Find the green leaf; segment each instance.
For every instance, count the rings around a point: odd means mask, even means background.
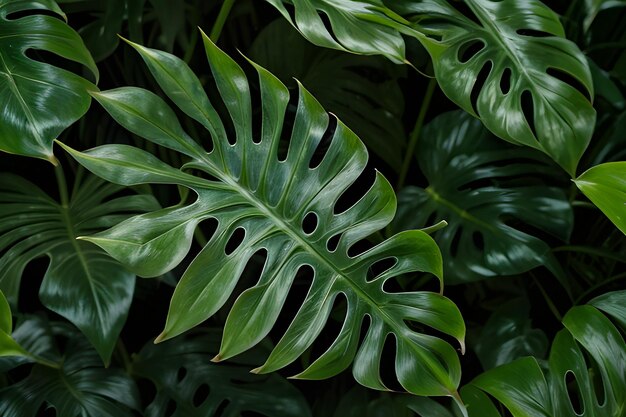
[[[564,329],[557,334],[552,346],[547,371],[541,371],[535,358],[523,358],[509,364],[490,370],[474,379],[470,385],[482,389],[506,406],[514,417],[561,416],[577,415],[583,417],[622,417],[626,411],[626,344],[619,329],[596,308],[591,305],[573,307],[563,318]],[[618,291],[597,298],[591,301],[617,319],[623,331],[626,312],[623,302],[626,297],[626,291]],[[481,416],[479,407],[474,414],[469,403],[470,416]]]
[[[445,94],[467,112],[480,118],[487,128],[499,137],[510,142],[536,148],[549,155],[571,175],[575,175],[577,163],[589,143],[594,127],[596,115],[590,100],[594,97],[592,77],[585,57],[574,43],[564,38],[564,32],[557,14],[537,0],[518,0],[502,2],[487,0],[465,0],[475,20],[465,16],[443,0],[422,1],[389,1],[390,7],[413,22],[416,30],[428,36],[419,38],[432,57],[437,81]]]
[[[339,120],[319,166],[311,168],[309,164],[329,125],[329,116],[306,90],[300,86],[297,110],[291,133],[282,125],[290,94],[283,84],[263,68],[255,66],[259,75],[263,122],[260,135],[253,134],[250,89],[243,70],[205,37],[205,48],[217,87],[234,126],[235,136],[227,141],[224,125],[209,102],[197,78],[183,62],[171,55],[134,44],[165,93],[182,111],[205,126],[210,133],[213,149],[209,153],[183,131],[172,110],[155,94],[136,88],[124,88],[95,94],[96,99],[127,129],[153,142],[187,155],[190,159],[181,170],[199,170],[216,179],[206,179],[152,164],[140,149],[127,154],[116,145],[106,145],[82,153],[67,148],[74,158],[93,172],[119,184],[131,184],[169,177],[171,183],[191,188],[198,197],[193,202],[134,217],[106,231],[84,238],[97,244],[141,276],[155,276],[178,266],[189,250],[194,229],[202,220],[215,219],[217,226],[207,243],[187,268],[174,292],[165,328],[158,341],[171,338],[207,320],[226,303],[251,256],[266,253],[266,259],[257,283],[240,294],[229,314],[217,360],[227,359],[249,349],[270,333],[298,271],[309,266],[315,271],[307,298],[265,363],[253,372],[264,373],[279,369],[295,361],[315,340],[326,322],[335,299],[345,298],[349,307],[341,331],[330,347],[297,378],[320,379],[338,374],[354,361],[353,374],[362,385],[385,390],[378,370],[385,339],[392,333],[397,345],[396,374],[404,389],[422,395],[455,395],[460,373],[456,350],[443,340],[411,329],[406,322],[421,323],[455,337],[462,345],[465,328],[457,307],[441,294],[427,292],[389,293],[383,290],[384,282],[406,272],[425,271],[441,278],[441,254],[429,235],[416,230],[401,233],[360,254],[347,253],[353,245],[389,224],[395,212],[396,202],[391,186],[380,173],[358,202],[339,214],[334,210],[338,200],[364,169],[368,155],[362,142]],[[384,259],[395,263],[388,270],[369,280],[368,268]],[[281,135],[291,136],[286,160],[279,162],[277,155]],[[316,217],[314,230],[304,231],[303,223],[306,216]],[[359,332],[366,316],[367,335],[359,347]],[[241,233],[240,243],[232,236]]]
[[[487,370],[510,362],[522,356],[533,356],[537,358],[543,358],[548,348],[548,339],[542,330],[531,327],[529,316],[529,304],[525,298],[518,298],[508,302],[493,313],[485,324],[474,347],[476,353],[484,369]]]
[[[622,232],[626,234],[626,162],[610,162],[595,166],[587,170],[576,179],[574,181],[577,186]]]
[[[14,341],[28,354],[17,356],[6,356],[0,357],[0,373],[8,371],[20,365],[42,359],[48,363],[57,363],[61,362],[59,353],[55,351],[53,337],[50,326],[45,318],[41,316],[29,315],[19,318],[16,327],[11,336]]]
[[[0,287],[12,304],[16,306],[22,275],[25,267],[34,259],[47,256],[50,262],[39,291],[39,298],[45,306],[66,318],[76,325],[94,345],[107,364],[117,338],[126,319],[134,290],[134,275],[93,244],[76,240],[79,235],[101,230],[127,218],[130,214],[153,209],[158,206],[153,197],[141,195],[114,197],[124,189],[116,185],[103,183],[99,178],[92,176],[78,184],[67,206],[58,203],[35,185],[20,177],[10,174],[1,174],[0,179],[0,250],[4,251],[0,259]]]
[[[105,369],[96,353],[78,333],[58,324],[55,333],[69,337],[62,367],[56,368],[40,365],[35,365],[29,375],[19,382],[0,390],[0,415],[10,417],[35,417],[46,408],[51,407],[55,409],[58,416],[91,416],[114,417],[130,417],[135,415],[131,410],[139,410],[137,389],[132,379],[121,370],[112,368]]]
[[[397,63],[405,62],[405,45],[401,35],[396,28],[400,25],[395,19],[403,20],[386,8],[381,0],[341,0],[337,1],[317,0],[291,0],[295,10],[293,18],[281,0],[266,0],[272,5],[309,41],[318,46],[368,55],[382,55]],[[325,14],[330,22],[331,29],[327,28],[318,12]]]
[[[0,291],[0,357],[8,356],[29,357],[28,353],[19,345],[12,336],[12,316],[9,304],[1,290]]]
[[[0,150],[6,152],[49,160],[56,164],[56,160],[53,154],[52,142],[62,131],[81,117],[89,109],[90,99],[87,91],[97,89],[90,82],[68,71],[30,58],[25,55],[26,50],[42,50],[86,66],[98,78],[98,71],[92,58],[78,34],[60,19],[42,14],[33,14],[13,19],[10,15],[33,10],[44,10],[65,18],[64,14],[53,0],[15,0],[0,2],[0,100],[3,104],[3,120],[0,126]]]
[[[133,373],[140,377],[150,379],[156,386],[156,395],[145,411],[145,417],[176,417],[213,416],[223,403],[228,403],[222,410],[222,415],[239,415],[243,412],[247,412],[274,417],[303,417],[311,415],[306,401],[300,392],[288,382],[278,375],[264,376],[250,374],[246,366],[225,366],[212,364],[210,353],[219,347],[219,337],[214,331],[207,334],[185,337],[155,345],[149,342],[134,359],[132,365]],[[170,402],[176,403],[174,414],[166,414]],[[264,353],[257,350],[257,355]]]
[[[252,59],[269,70],[288,86],[295,85],[293,78],[297,78],[325,108],[354,129],[355,133],[361,138],[369,150],[381,158],[394,170],[400,170],[406,148],[406,136],[402,119],[404,108],[404,96],[397,79],[406,74],[406,67],[394,65],[382,57],[362,57],[315,47],[309,43],[285,21],[281,19],[270,24],[258,35],[251,47],[249,53]],[[293,51],[288,54],[281,53],[285,50]]]
[[[546,263],[550,248],[543,240],[526,232],[524,227],[516,224],[528,225],[567,241],[573,225],[573,212],[562,189],[542,185],[546,178],[559,175],[558,171],[541,161],[540,155],[529,149],[520,149],[493,139],[477,119],[459,110],[439,115],[424,129],[417,158],[421,169],[430,184],[424,189],[412,185],[400,191],[398,214],[394,222],[395,230],[425,227],[445,219],[448,226],[432,234],[443,250],[448,282],[468,282],[491,277],[521,273]]]

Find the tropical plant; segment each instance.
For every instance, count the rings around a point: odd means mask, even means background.
[[[626,3],[621,1],[455,0],[283,0],[166,1],[0,0],[0,97],[4,103],[0,131],[0,293],[0,416],[397,416],[446,417],[625,416],[626,412],[625,187],[624,146],[626,67]]]

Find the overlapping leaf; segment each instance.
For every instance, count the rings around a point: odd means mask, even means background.
[[[396,230],[424,227],[444,219],[450,224],[433,235],[441,247],[447,270],[447,278],[454,282],[467,282],[490,277],[522,273],[546,262],[549,245],[516,224],[527,224],[565,240],[569,237],[573,222],[572,210],[562,190],[544,185],[541,178],[559,174],[550,165],[540,161],[536,152],[528,149],[518,148],[494,140],[478,121],[466,113],[455,111],[440,115],[424,128],[418,159],[420,167],[429,183],[426,189],[413,186],[407,187],[400,191],[398,214],[394,223]]]
[[[26,378],[14,384],[0,390],[0,415],[8,417],[38,417],[46,408],[55,408],[57,416],[82,416],[127,417],[136,416],[131,410],[139,410],[137,388],[131,378],[120,370],[111,368],[106,369],[102,367],[102,362],[96,353],[82,336],[66,324],[54,325],[52,329],[44,322],[47,328],[38,329],[37,333],[54,333],[68,339],[63,362],[56,367],[36,364]]]
[[[150,379],[155,385],[157,394],[145,411],[145,417],[178,417],[213,416],[221,408],[221,415],[240,415],[243,411],[273,417],[306,417],[311,415],[306,401],[300,392],[279,375],[262,376],[250,374],[246,366],[225,366],[212,364],[210,353],[219,346],[219,334],[212,332],[206,334],[191,336],[169,341],[156,345],[152,343],[146,345],[133,361],[133,374],[138,377]],[[170,401],[176,405],[173,414],[168,413]]]
[[[88,109],[91,100],[87,91],[97,88],[90,82],[71,72],[27,57],[24,53],[30,49],[47,51],[85,66],[97,77],[98,71],[92,58],[78,34],[60,19],[42,14],[34,14],[12,19],[12,14],[33,10],[44,10],[65,18],[64,14],[53,0],[2,0],[0,5],[0,100],[3,110],[0,126],[0,150],[7,152],[55,161],[52,148],[53,140],[66,128],[82,116]]]
[[[373,185],[353,206],[338,214],[333,210],[338,200],[364,169],[368,157],[364,145],[345,125],[338,121],[328,149],[317,166],[310,163],[329,125],[329,116],[304,88],[300,88],[296,115],[285,160],[278,159],[281,134],[289,138],[282,125],[290,94],[284,85],[261,67],[255,66],[259,75],[262,112],[261,133],[253,132],[249,84],[242,69],[205,37],[205,47],[217,87],[234,126],[235,137],[227,138],[225,126],[205,94],[198,79],[182,61],[169,54],[135,45],[163,90],[182,111],[206,127],[213,143],[209,153],[185,133],[170,108],[157,95],[138,88],[122,88],[99,93],[94,96],[119,123],[138,135],[189,157],[182,170],[171,167],[142,150],[122,145],[106,145],[83,152],[66,149],[85,167],[110,181],[126,185],[150,182],[177,184],[192,189],[198,198],[191,204],[172,207],[132,218],[106,231],[87,238],[142,276],[156,276],[179,264],[190,248],[194,228],[203,220],[214,219],[217,224],[215,232],[184,273],[174,293],[164,331],[157,340],[172,338],[209,318],[228,300],[250,257],[259,252],[267,256],[257,283],[238,297],[226,321],[221,348],[215,360],[227,359],[252,347],[268,334],[278,317],[297,272],[308,265],[315,272],[308,295],[266,362],[254,372],[263,373],[279,369],[296,360],[314,341],[325,324],[336,297],[346,297],[348,308],[341,331],[330,347],[297,377],[315,379],[330,377],[347,368],[354,360],[353,373],[360,383],[372,388],[385,389],[378,370],[385,339],[391,334],[396,340],[396,374],[404,389],[419,395],[455,395],[460,375],[456,350],[440,339],[411,329],[406,322],[422,323],[463,341],[464,326],[457,308],[449,299],[432,292],[388,293],[382,288],[385,281],[403,273],[419,270],[441,276],[441,256],[432,238],[420,231],[402,232],[361,254],[347,253],[354,244],[387,225],[394,215],[396,202],[391,185],[378,173]],[[393,265],[373,279],[368,279],[368,270],[379,261],[390,260]],[[190,175],[188,169],[200,170],[217,180]],[[359,335],[362,323],[368,332],[359,347]],[[306,217],[314,224],[305,232]]]
[[[120,331],[126,319],[134,288],[134,275],[108,256],[96,246],[76,239],[79,235],[97,231],[115,224],[126,218],[131,214],[156,209],[158,205],[153,197],[142,195],[115,197],[123,188],[113,184],[106,184],[97,177],[91,176],[77,186],[67,207],[57,202],[34,184],[16,175],[2,174],[0,178],[0,254],[0,287],[12,304],[16,306],[23,271],[32,260],[45,256],[51,259],[39,291],[40,299],[45,306],[73,322],[92,342],[104,360],[108,361]]]
[[[487,410],[492,409],[492,415],[497,416],[485,394],[475,388],[484,390],[503,404],[514,417],[563,416],[600,417],[622,417],[626,411],[626,344],[620,331],[600,310],[615,320],[622,329],[626,330],[626,291],[618,291],[601,296],[591,301],[589,305],[573,307],[562,320],[566,328],[558,333],[553,343],[547,372],[543,371],[535,358],[527,357],[489,371],[476,378],[467,389],[463,388],[461,392],[468,405],[471,417],[486,416]]]

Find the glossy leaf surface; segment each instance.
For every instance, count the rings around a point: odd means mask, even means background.
[[[13,356],[24,357],[28,355],[26,351],[16,342],[12,336],[12,316],[9,304],[1,290],[0,292],[0,357],[9,356]]]
[[[37,417],[47,408],[51,407],[55,409],[58,416],[91,416],[114,417],[130,417],[135,415],[131,410],[139,410],[137,389],[131,378],[119,369],[103,369],[101,359],[81,335],[64,325],[42,328],[43,333],[52,333],[69,338],[62,363],[58,369],[36,364],[25,379],[0,390],[0,415],[10,417]]]
[[[142,276],[154,276],[166,272],[181,262],[189,250],[194,228],[203,220],[214,219],[217,229],[185,271],[173,295],[165,328],[158,340],[169,339],[197,325],[213,315],[227,301],[250,258],[257,253],[267,255],[257,283],[243,292],[237,299],[226,321],[221,347],[215,361],[230,358],[256,345],[273,327],[298,270],[312,268],[314,273],[309,291],[299,311],[265,363],[253,372],[264,373],[279,369],[296,360],[320,334],[336,298],[344,296],[349,307],[342,328],[332,345],[297,378],[324,379],[345,370],[354,360],[353,373],[361,385],[384,390],[378,368],[385,340],[390,333],[396,340],[396,374],[404,389],[419,395],[455,395],[460,375],[458,358],[454,348],[440,339],[411,329],[404,320],[422,323],[464,341],[464,325],[456,306],[444,296],[429,292],[389,293],[383,290],[383,282],[400,274],[421,270],[441,277],[441,257],[435,242],[422,231],[401,232],[364,253],[348,255],[349,247],[391,222],[397,204],[391,186],[379,172],[372,186],[355,204],[340,213],[334,213],[338,200],[364,169],[368,155],[361,141],[338,120],[327,151],[317,166],[311,166],[311,160],[329,125],[329,116],[304,88],[300,88],[295,119],[291,133],[282,125],[290,94],[281,82],[258,65],[262,111],[261,136],[253,135],[249,85],[242,69],[205,37],[205,47],[217,87],[234,126],[235,136],[227,138],[225,127],[204,92],[197,78],[182,61],[172,55],[135,45],[165,93],[182,111],[204,125],[211,135],[213,150],[208,152],[186,134],[165,102],[153,93],[137,88],[123,88],[99,93],[94,96],[121,125],[152,142],[184,154],[190,159],[181,170],[167,165],[146,152],[122,145],[106,145],[83,152],[66,149],[85,167],[108,180],[126,185],[150,182],[177,184],[192,189],[198,198],[190,204],[176,206],[131,218],[108,230],[87,238]],[[371,265],[387,258],[395,263],[375,278],[367,278]],[[277,159],[281,133],[290,138],[288,152],[284,160]],[[201,170],[216,180],[190,175],[189,169]],[[368,333],[359,347],[359,330],[364,322]],[[314,227],[303,228],[306,217],[314,217]]]
[[[149,404],[144,413],[145,417],[178,417],[211,416],[221,409],[221,415],[239,415],[246,412],[273,417],[306,417],[312,415],[302,394],[283,378],[277,375],[263,376],[250,374],[248,367],[232,365],[227,366],[214,364],[210,362],[212,352],[219,347],[219,337],[217,333],[209,333],[198,336],[183,337],[156,345],[152,343],[146,345],[133,361],[133,371],[137,376],[150,379],[155,385],[157,392],[153,401]],[[170,400],[176,404],[174,414],[167,414]]]
[[[96,177],[90,176],[76,188],[67,207],[57,202],[34,184],[20,177],[3,173],[0,177],[0,248],[3,252],[0,258],[0,287],[12,305],[17,304],[22,275],[26,266],[35,259],[47,256],[50,262],[39,291],[39,297],[44,305],[74,323],[93,343],[105,362],[109,360],[112,351],[127,315],[134,289],[134,275],[108,256],[95,245],[75,239],[80,235],[101,230],[127,218],[129,214],[155,209],[158,205],[152,196],[134,195],[115,198],[115,194],[124,189],[114,184],[106,184]]]
[[[574,181],[579,189],[616,225],[622,232],[626,234],[626,162],[610,162],[595,166],[586,171],[582,174]]]
[[[39,9],[65,18],[64,14],[53,0],[6,0],[0,2],[0,101],[3,107],[2,123],[0,123],[0,151],[45,159],[56,163],[52,148],[53,142],[62,131],[82,116],[89,109],[90,97],[86,91],[96,89],[93,84],[72,72],[27,57],[25,51],[30,50],[42,50],[83,65],[97,78],[98,71],[92,58],[78,34],[63,21],[56,17],[40,14]],[[21,13],[34,10],[33,14],[12,18],[12,14]]]
[[[425,189],[413,186],[406,187],[399,193],[399,207],[394,226],[396,230],[425,227],[444,219],[450,224],[433,235],[441,247],[446,266],[446,276],[450,282],[469,282],[490,277],[522,273],[545,263],[550,247],[539,238],[530,234],[516,224],[526,224],[567,241],[572,228],[573,218],[572,210],[562,190],[540,184],[542,179],[559,173],[546,163],[532,150],[514,147],[495,140],[478,120],[460,110],[440,115],[424,128],[421,141],[422,147],[417,156],[421,169],[430,184]],[[519,178],[527,178],[526,184],[520,184]],[[531,181],[538,185],[526,185]]]
[[[471,384],[485,391],[505,405],[514,417],[563,416],[576,415],[586,417],[621,417],[626,411],[626,344],[620,331],[598,308],[617,318],[622,330],[626,311],[623,302],[626,296],[626,292],[620,291],[606,294],[591,301],[589,305],[573,307],[562,320],[566,328],[558,333],[552,345],[548,372],[542,371],[535,358],[529,357],[520,359],[510,364],[495,368],[475,378]],[[470,416],[481,416],[480,408],[473,414],[469,405]]]

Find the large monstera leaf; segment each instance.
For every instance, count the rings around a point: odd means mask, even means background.
[[[461,111],[453,111],[439,116],[425,127],[418,157],[419,165],[428,181],[428,187],[407,186],[400,192],[398,214],[394,222],[395,229],[419,228],[435,221],[445,220],[450,224],[433,235],[442,249],[448,279],[452,282],[467,282],[491,277],[521,273],[545,263],[549,254],[549,244],[525,230],[524,223],[567,241],[573,225],[573,212],[562,189],[541,184],[542,178],[558,175],[558,171],[540,160],[542,155],[530,149],[517,149],[493,138],[477,119]],[[520,182],[520,178],[525,178],[527,182]]]
[[[564,38],[564,31],[556,13],[537,0],[494,1],[490,0],[464,0],[476,20],[464,16],[444,0],[410,1],[389,0],[392,9],[414,22],[416,30],[428,36],[419,38],[432,56],[437,80],[444,93],[467,112],[481,118],[486,127],[502,139],[541,150],[550,156],[573,177],[579,160],[590,140],[595,122],[595,111],[590,100],[594,96],[592,78],[586,59],[574,43]]]
[[[248,366],[234,365],[224,366],[211,363],[210,352],[219,346],[219,336],[215,331],[204,334],[185,336],[183,340],[172,340],[156,345],[152,343],[145,346],[139,354],[134,357],[132,367],[134,376],[150,379],[155,385],[157,394],[145,411],[145,417],[176,417],[213,416],[221,407],[223,416],[234,416],[244,412],[253,412],[257,415],[264,415],[272,417],[306,417],[311,415],[309,408],[302,394],[286,380],[278,375],[255,375],[250,373]],[[175,403],[175,408],[168,406]],[[168,410],[175,410],[172,415]],[[264,353],[258,350],[255,354]]]
[[[96,246],[87,242],[75,240],[78,236],[107,228],[125,219],[131,214],[155,209],[159,207],[153,196],[139,195],[115,197],[123,188],[113,184],[107,184],[95,176],[90,176],[78,184],[67,206],[60,204],[31,182],[12,174],[1,174],[0,179],[0,277],[0,288],[13,305],[17,304],[21,279],[25,267],[35,259],[47,256],[50,262],[39,291],[39,298],[45,306],[68,319],[78,327],[94,345],[104,361],[108,362],[120,331],[126,319],[134,290],[134,275]]]
[[[172,55],[135,45],[165,93],[185,113],[204,125],[212,137],[212,150],[208,152],[186,134],[165,102],[154,94],[140,88],[122,88],[99,93],[94,96],[117,121],[136,134],[189,157],[182,169],[175,169],[140,149],[121,145],[106,145],[83,152],[66,149],[86,168],[108,180],[121,184],[168,183],[188,187],[198,196],[194,203],[172,207],[132,218],[108,230],[86,238],[95,243],[143,277],[164,273],[180,263],[190,248],[194,228],[203,220],[212,219],[217,223],[215,232],[185,271],[173,295],[165,328],[158,341],[172,338],[209,318],[228,300],[249,259],[258,252],[267,256],[257,283],[239,295],[226,321],[220,351],[214,360],[224,360],[251,348],[267,335],[277,319],[297,272],[308,265],[315,272],[309,291],[299,311],[265,363],[253,372],[264,373],[279,369],[296,360],[315,340],[328,318],[335,299],[344,297],[349,307],[341,331],[327,351],[296,377],[312,379],[326,378],[343,371],[354,359],[353,374],[362,385],[385,390],[378,371],[385,339],[391,334],[396,340],[396,374],[404,389],[419,395],[455,395],[460,373],[457,353],[446,341],[412,329],[410,322],[421,323],[451,335],[463,343],[464,325],[456,305],[440,294],[428,292],[390,293],[383,290],[384,282],[400,274],[420,270],[441,276],[441,255],[434,241],[422,231],[408,231],[399,234],[360,254],[347,253],[353,245],[391,222],[397,201],[390,185],[379,172],[371,188],[351,208],[335,214],[337,201],[364,169],[368,155],[361,141],[338,120],[326,153],[317,166],[311,161],[329,126],[329,116],[304,88],[300,88],[297,109],[291,133],[282,125],[290,96],[285,86],[266,70],[254,65],[259,74],[263,124],[259,135],[253,134],[250,87],[242,69],[204,36],[206,51],[217,87],[234,126],[235,137],[227,138],[225,127],[203,91],[198,79],[182,61]],[[368,278],[368,269],[385,259],[393,265],[377,276]],[[286,159],[278,160],[281,134],[291,136]],[[359,335],[362,323],[368,331],[359,348]],[[204,171],[204,176],[192,176],[187,170]]]
[[[90,97],[87,91],[97,89],[94,85],[76,74],[52,65],[29,58],[25,53],[29,49],[46,51],[86,66],[97,78],[98,70],[89,52],[78,34],[60,19],[42,14],[34,14],[12,19],[12,14],[35,10],[44,10],[65,18],[64,14],[53,0],[0,0],[0,101],[2,105],[2,122],[0,126],[0,151],[45,159],[57,163],[53,153],[53,141],[62,131],[81,117],[89,107]]]
[[[548,371],[543,371],[534,357],[527,357],[489,371],[479,376],[460,391],[467,402],[471,417],[494,416],[499,415],[484,392],[488,393],[503,404],[514,417],[565,416],[598,417],[622,417],[626,412],[626,345],[623,337],[615,323],[624,331],[626,327],[626,290],[606,294],[593,300],[588,305],[573,307],[562,320],[566,328],[558,333],[552,345]],[[606,317],[602,312],[609,316],[613,321]]]
[[[112,368],[103,368],[101,360],[82,335],[65,323],[49,323],[43,320],[36,321],[31,320],[24,322],[35,334],[48,336],[47,356],[59,357],[59,353],[53,340],[53,336],[65,338],[67,342],[62,361],[55,364],[51,362],[47,365],[37,364],[33,366],[28,376],[15,384],[0,389],[0,415],[8,417],[39,417],[48,409],[54,409],[57,416],[91,416],[114,417],[131,417],[137,415],[133,410],[139,410],[138,391],[132,379],[123,370]]]

